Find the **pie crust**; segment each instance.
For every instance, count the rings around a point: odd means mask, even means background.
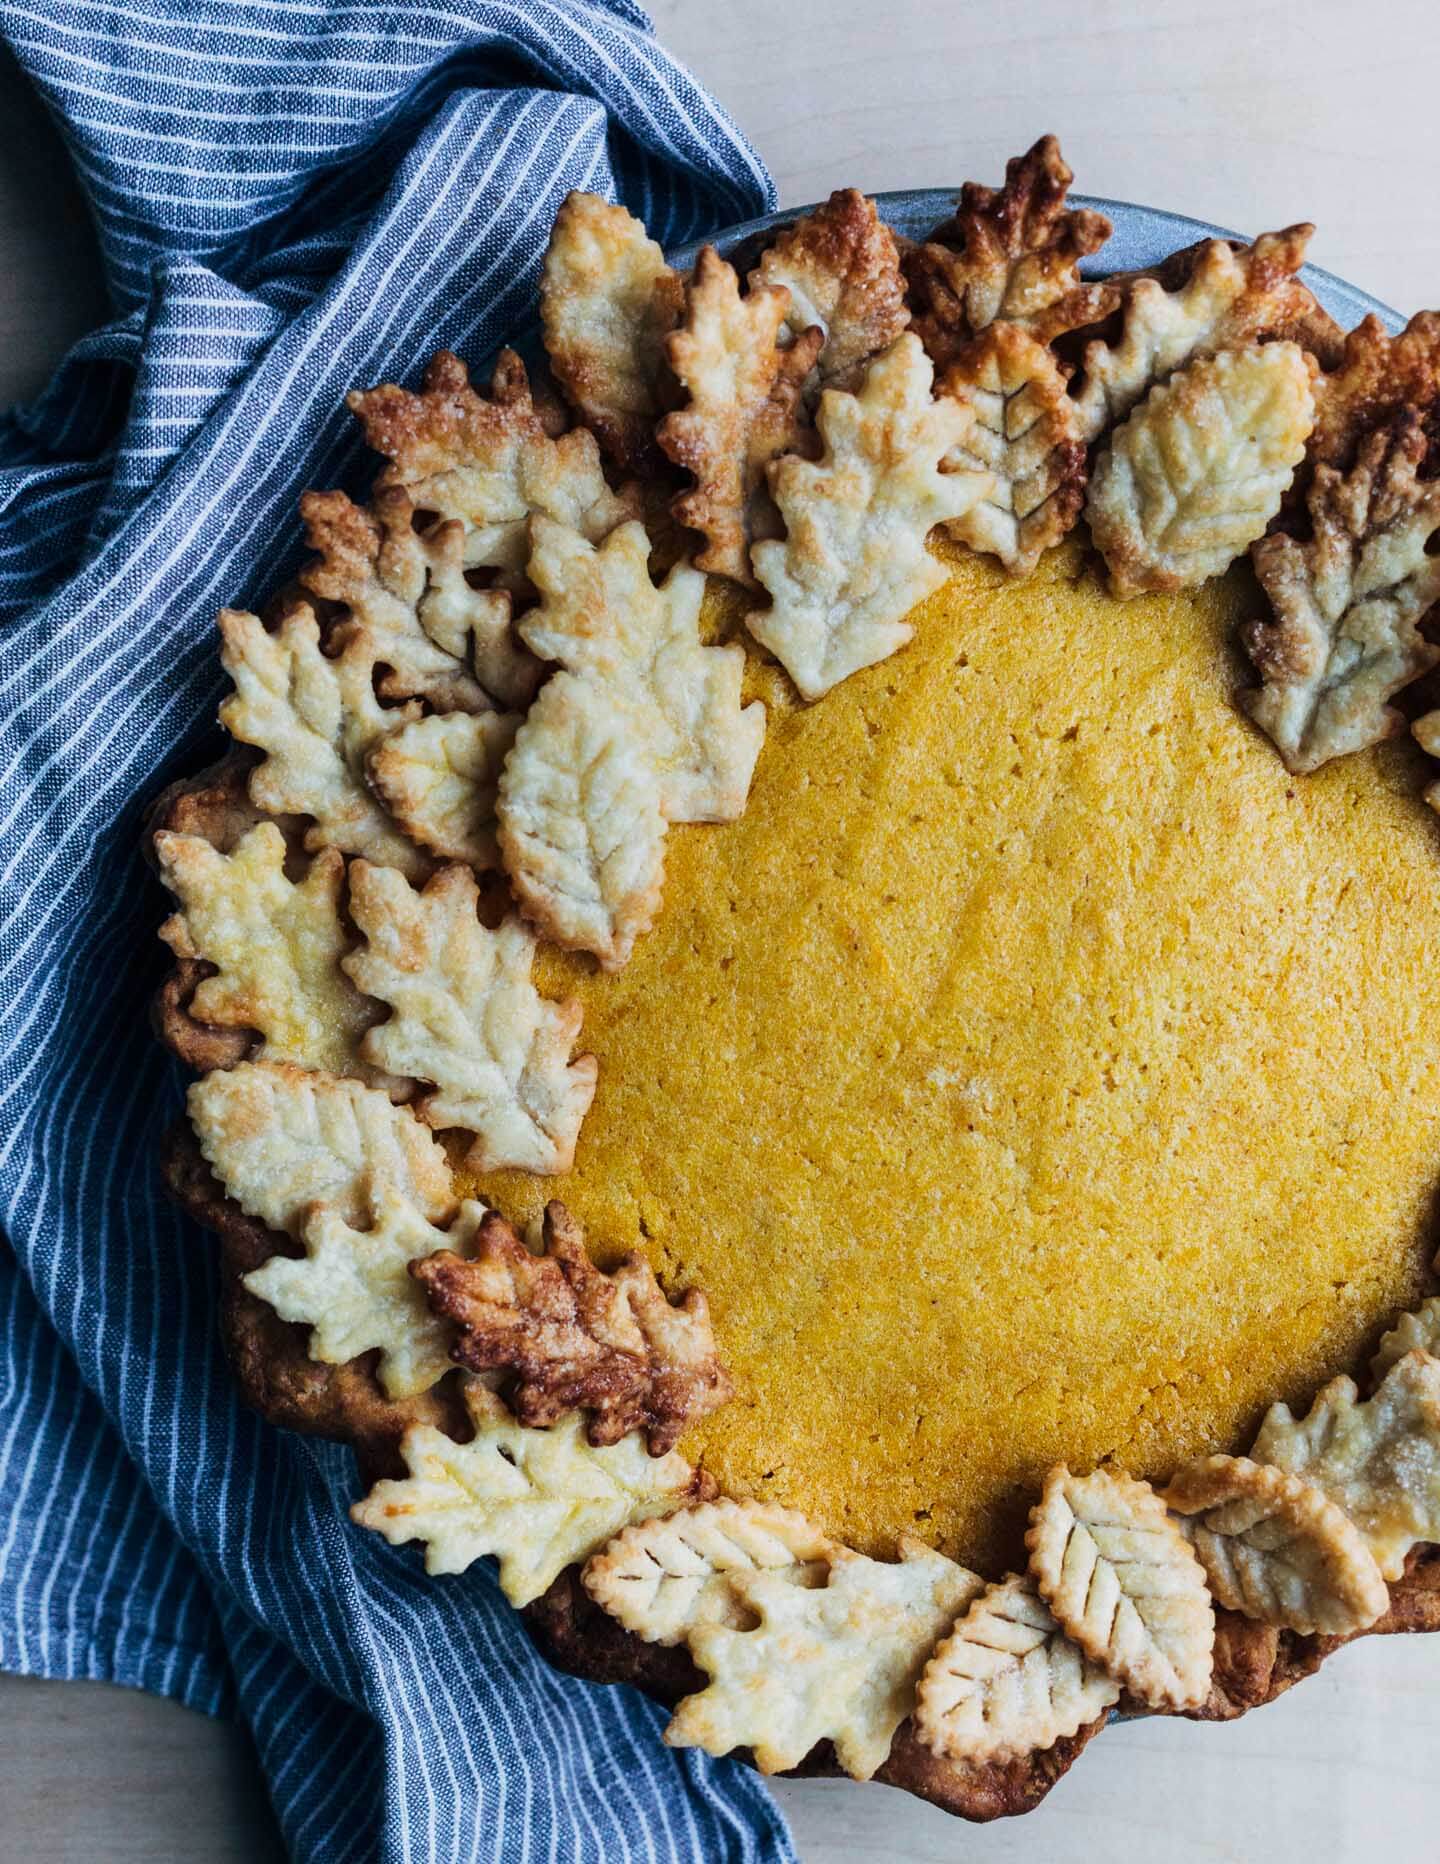
[[[160,1038],[201,1078],[162,1159],[179,1203],[220,1235],[223,1333],[246,1400],[274,1422],[353,1445],[368,1491],[353,1519],[395,1541],[421,1539],[432,1572],[498,1554],[502,1585],[561,1668],[635,1686],[677,1711],[667,1739],[904,1787],[970,1820],[1030,1810],[1120,1710],[1230,1720],[1307,1676],[1355,1635],[1440,1629],[1440,1333],[1408,1240],[1333,1323],[1347,1343],[1290,1340],[1304,1294],[1276,1272],[1287,1403],[1210,1411],[1179,1361],[1150,1391],[1156,1412],[1107,1441],[1097,1390],[1069,1394],[1044,1361],[1035,1300],[984,1282],[983,1253],[932,1288],[935,1257],[903,1251],[899,1213],[922,1235],[942,1206],[901,1175],[863,1185],[877,1219],[795,1258],[819,1292],[817,1326],[863,1341],[882,1401],[835,1373],[784,1305],[786,1219],[755,1198],[759,1178],[700,1150],[710,1194],[647,1221],[647,1190],[598,1188],[618,1130],[643,1174],[648,1134],[604,1102],[617,1028],[647,1025],[633,978],[655,952],[672,982],[705,947],[703,843],[762,867],[787,796],[821,859],[829,813],[874,806],[873,744],[924,760],[946,807],[990,812],[1051,874],[1029,893],[1068,898],[1049,843],[997,796],[1025,771],[1020,735],[983,760],[978,787],[934,739],[936,646],[951,651],[956,603],[1030,582],[1030,614],[1096,615],[1171,643],[1185,748],[1169,767],[1190,774],[1202,737],[1236,833],[1261,838],[1233,885],[1276,865],[1232,768],[1237,756],[1314,827],[1343,798],[1371,839],[1351,878],[1401,909],[1425,821],[1408,743],[1316,778],[1319,766],[1395,738],[1434,695],[1440,313],[1343,335],[1299,277],[1311,229],[1199,244],[1146,273],[1091,276],[1110,226],[1066,202],[1070,174],[1052,137],[1008,167],[1003,189],[967,184],[953,218],[907,243],[853,189],[786,228],[742,271],[708,247],[683,277],[622,208],[572,194],[556,222],[540,291],[547,353],[560,395],[507,351],[485,393],[441,354],[417,393],[389,384],[350,397],[386,461],[369,503],[311,492],[302,507],[316,558],[264,613],[220,620],[235,748],[153,805],[145,849],[175,898]],[[977,1576],[950,1557],[997,1512],[1000,1474],[903,1519],[908,1467],[960,1488],[956,1440],[850,1453],[850,1494],[805,1461],[784,1396],[811,1414],[800,1367],[828,1392],[815,1441],[894,1403],[896,1367],[962,1380],[932,1331],[983,1302],[1050,1462],[1001,1448],[1015,1505],[1036,1503],[1016,1571]],[[905,1000],[903,815],[834,899],[845,954],[815,968],[843,1032],[846,979]],[[813,1070],[832,1054],[773,998],[787,1099],[705,1058],[816,1185],[839,1181],[849,1158]],[[960,1116],[949,1149],[978,1180],[997,1088],[942,1058],[924,1079]],[[1103,1323],[1125,1298],[1106,1282],[1107,1229],[1167,1208],[1093,1184],[1094,1232],[1073,1251]],[[1305,957],[1255,977],[1280,1041]],[[1415,1222],[1417,1165],[1402,1149],[1377,1202]],[[1112,939],[1122,976],[1125,911],[1104,901],[1071,935]],[[745,988],[743,886],[717,989]],[[1003,966],[973,1022],[1023,1013]],[[807,767],[811,718],[858,725]],[[1249,651],[1263,682],[1235,692],[1225,632]],[[1408,849],[1364,869],[1384,826],[1404,820]],[[1086,802],[1085,769],[1056,763],[1050,789]],[[906,1008],[910,1028],[941,1028],[936,989]],[[1440,1121],[1440,1094],[1406,1076],[1417,1116]],[[1086,1091],[1119,1093],[1120,1044]],[[1361,1385],[1342,1375],[1292,1410],[1363,1344]],[[693,1143],[682,1094],[668,1123],[678,1151]],[[1083,509],[1111,596],[1077,537]],[[1094,720],[1036,736],[1077,745]]]

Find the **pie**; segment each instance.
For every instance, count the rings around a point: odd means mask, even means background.
[[[146,845],[175,902],[157,1026],[196,1077],[164,1163],[171,1190],[222,1238],[227,1342],[245,1395],[276,1422],[352,1443],[363,1480],[353,1519],[452,1574],[494,1554],[503,1588],[562,1667],[649,1690],[676,1709],[666,1739],[757,1763],[889,1779],[972,1819],[1028,1809],[1120,1709],[1224,1720],[1274,1698],[1354,1635],[1440,1627],[1440,1330],[1431,1259],[1440,1080],[1428,962],[1440,942],[1439,710],[1440,315],[1340,331],[1300,276],[1310,228],[1186,249],[1147,273],[1104,274],[1104,216],[1066,204],[1070,172],[1047,137],[919,242],[898,240],[863,194],[842,190],[735,267],[711,247],[683,277],[625,209],[573,194],[555,224],[541,293],[544,369],[504,352],[486,389],[442,354],[416,390],[388,384],[349,398],[384,466],[371,499],[306,495],[313,561],[261,616],[221,615],[231,753],[155,802]]]

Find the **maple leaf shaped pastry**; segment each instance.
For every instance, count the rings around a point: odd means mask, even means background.
[[[668,823],[732,821],[742,813],[766,724],[761,703],[742,704],[743,647],[702,645],[697,631],[705,578],[682,562],[658,589],[649,578],[649,541],[641,523],[623,524],[597,547],[564,527],[536,517],[529,571],[542,600],[520,625],[533,651],[559,664],[528,713],[502,771],[496,811],[502,856],[520,907],[545,934],[566,948],[592,951],[607,970],[621,967],[658,910]]]
[[[1202,1567],[1151,1486],[1105,1468],[1077,1478],[1062,1464],[1050,1470],[1026,1536],[1031,1576],[1063,1631],[1132,1695],[1153,1708],[1175,1711],[1203,1703],[1210,1687],[1215,1621]]]
[[[680,321],[684,298],[683,280],[667,265],[662,251],[629,212],[590,193],[572,192],[560,206],[546,251],[539,293],[544,343],[555,378],[607,452],[628,471],[654,462],[654,426],[664,406],[665,339]]]
[[[1424,467],[1429,478],[1440,474],[1440,312],[1426,310],[1415,315],[1400,334],[1392,336],[1373,312],[1345,336],[1339,363],[1316,381],[1316,424],[1307,451],[1311,462],[1345,468],[1353,464],[1364,436],[1410,410],[1422,416],[1430,452]]]
[[[1425,1300],[1417,1310],[1402,1314],[1394,1325],[1382,1338],[1371,1363],[1371,1377],[1379,1383],[1394,1365],[1412,1351],[1420,1350],[1440,1360],[1440,1295]]]
[[[752,611],[745,620],[752,635],[778,657],[805,699],[816,699],[850,674],[889,656],[912,637],[906,613],[943,583],[947,572],[925,547],[933,526],[960,518],[994,487],[990,473],[941,471],[942,463],[969,435],[974,413],[951,398],[931,398],[932,367],[918,338],[907,332],[869,365],[858,391],[825,390],[817,418],[826,449],[819,461],[783,458],[770,467],[770,485],[788,527],[785,540],[759,543],[751,550],[755,573],[772,598],[770,608]]]
[[[1165,1491],[1165,1503],[1185,1518],[1184,1527],[1205,1569],[1211,1591],[1222,1607],[1305,1634],[1346,1635],[1368,1627],[1388,1608],[1387,1586],[1359,1531],[1340,1509],[1316,1488],[1286,1473],[1245,1458],[1215,1455],[1182,1468]]]
[[[303,586],[323,602],[338,605],[346,618],[334,630],[341,645],[360,635],[380,667],[380,690],[386,698],[423,697],[439,710],[487,711],[493,704],[522,706],[534,694],[543,670],[513,637],[511,592],[501,588],[473,588],[465,575],[466,530],[460,520],[444,520],[417,530],[417,509],[408,491],[399,487],[375,492],[369,509],[355,505],[340,492],[308,492],[300,500],[309,542],[319,555],[300,572]]]
[[[482,1222],[469,1257],[443,1253],[415,1263],[412,1273],[423,1286],[434,1311],[456,1325],[453,1359],[473,1372],[503,1369],[517,1375],[505,1399],[522,1424],[546,1428],[571,1408],[589,1412],[589,1441],[607,1445],[640,1429],[654,1457],[671,1450],[688,1424],[726,1403],[734,1387],[717,1358],[707,1301],[698,1289],[672,1305],[643,1256],[629,1254],[611,1271],[600,1271],[586,1252],[583,1230],[561,1203],[551,1201],[543,1214],[543,1254],[534,1255],[510,1224],[494,1211]]]
[[[495,827],[495,805],[500,772],[522,719],[516,714],[458,712],[432,715],[405,724],[373,746],[366,760],[368,783],[407,837],[434,855],[484,871],[501,865]]]
[[[823,345],[816,360],[816,386],[854,387],[868,359],[887,347],[910,323],[895,237],[879,217],[875,203],[856,189],[836,190],[825,204],[783,229],[748,276],[752,294],[761,287],[785,288],[790,294],[785,323],[792,340],[814,326],[822,331]]]
[[[1119,1699],[1120,1686],[1063,1631],[1030,1577],[1012,1575],[987,1587],[930,1657],[916,1691],[916,1732],[923,1744],[944,1758],[974,1762],[996,1762],[1050,1747],[1106,1712]]]
[[[309,1357],[323,1364],[342,1365],[369,1351],[378,1351],[377,1378],[387,1397],[400,1400],[427,1391],[451,1370],[449,1330],[427,1304],[408,1268],[437,1251],[467,1250],[488,1213],[485,1206],[466,1200],[448,1230],[435,1227],[407,1193],[380,1173],[368,1184],[364,1220],[353,1224],[341,1210],[322,1202],[310,1205],[301,1219],[299,1233],[305,1252],[300,1258],[277,1254],[242,1278],[245,1287],[276,1310],[283,1320],[310,1328]]]
[[[769,1503],[725,1499],[691,1507],[626,1528],[586,1563],[582,1578],[587,1593],[630,1632],[650,1641],[673,1647],[698,1625],[717,1624],[743,1629],[751,1617],[732,1581],[753,1573],[777,1574],[797,1586],[823,1585],[835,1544],[801,1514]]]
[[[1271,1463],[1322,1491],[1356,1524],[1387,1582],[1400,1579],[1410,1548],[1418,1542],[1440,1542],[1440,1360],[1414,1350],[1395,1362],[1370,1398],[1361,1402],[1354,1381],[1342,1375],[1322,1388],[1305,1418],[1296,1419],[1283,1403],[1271,1406],[1249,1455],[1255,1462]]]
[[[1243,349],[1262,340],[1295,341],[1302,349],[1317,341],[1316,328],[1333,325],[1298,276],[1314,227],[1301,224],[1259,236],[1248,248],[1217,238],[1181,254],[1187,261],[1168,290],[1165,276],[1138,275],[1124,284],[1123,330],[1117,343],[1096,340],[1085,347],[1077,413],[1082,434],[1089,442],[1130,413],[1152,388],[1183,365],[1228,349]]]
[[[1221,573],[1257,539],[1277,512],[1301,457],[1314,418],[1310,365],[1296,344],[1277,342],[1200,359],[1157,386],[1112,436],[1092,467],[1086,506],[1093,540],[1108,566],[1112,591],[1121,597],[1196,586]]]
[[[1111,287],[1081,285],[1078,262],[1102,248],[1112,229],[1109,219],[1094,210],[1068,208],[1065,201],[1073,176],[1054,136],[1044,136],[1024,155],[1007,162],[1005,185],[1000,190],[966,182],[954,216],[905,253],[904,263],[914,314],[913,327],[938,365],[952,362],[969,339],[998,320],[1027,325],[1042,343],[1104,317],[1118,299]]]
[[[659,446],[674,463],[693,473],[695,486],[674,498],[671,509],[677,521],[703,534],[707,545],[695,558],[696,567],[753,586],[749,557],[750,540],[780,531],[765,479],[767,465],[780,455],[803,450],[809,441],[809,422],[800,394],[824,343],[824,331],[817,326],[800,331],[786,348],[779,341],[790,307],[788,290],[762,284],[741,298],[737,274],[709,245],[701,250],[693,279],[687,287],[684,322],[666,341],[670,367],[689,396],[688,406],[663,418],[655,432]]]
[[[307,1209],[320,1202],[347,1222],[361,1223],[370,1207],[371,1183],[383,1178],[429,1220],[442,1222],[455,1207],[450,1169],[442,1147],[406,1107],[396,1107],[386,1094],[361,1082],[287,1063],[243,1062],[232,1068],[214,1070],[189,1086],[186,1107],[203,1155],[229,1198],[271,1230],[298,1236]]]
[[[222,663],[236,690],[220,707],[220,721],[235,738],[266,753],[249,777],[249,796],[261,808],[276,814],[294,813],[314,818],[304,837],[307,849],[333,848],[363,855],[421,876],[431,867],[427,857],[403,835],[365,783],[365,757],[372,746],[389,732],[418,716],[418,706],[384,708],[376,698],[373,683],[375,656],[363,633],[351,639],[336,659],[323,654],[314,613],[302,603],[288,610],[273,633],[253,613],[221,610]]]
[[[677,1452],[652,1459],[638,1434],[603,1448],[586,1443],[579,1413],[569,1414],[548,1431],[530,1430],[515,1422],[476,1380],[464,1392],[475,1430],[470,1441],[460,1444],[431,1425],[412,1426],[399,1445],[409,1475],[381,1481],[351,1509],[351,1519],[395,1544],[424,1541],[426,1571],[433,1575],[463,1572],[483,1555],[499,1556],[499,1586],[512,1604],[520,1608],[544,1593],[567,1564],[585,1558],[626,1525],[700,1498],[712,1485]]]
[[[754,1623],[748,1630],[717,1622],[694,1624],[686,1634],[692,1657],[709,1678],[706,1689],[683,1699],[663,1737],[670,1746],[695,1746],[716,1756],[747,1747],[760,1771],[771,1774],[796,1766],[823,1740],[832,1740],[837,1763],[855,1779],[869,1779],[886,1760],[896,1731],[914,1707],[915,1684],[928,1653],[982,1584],[977,1577],[914,1538],[902,1537],[898,1563],[881,1562],[834,1544],[824,1557],[824,1584],[798,1585],[780,1570],[732,1571],[728,1583]]]
[[[338,914],[346,864],[337,850],[317,853],[302,881],[293,882],[285,875],[286,843],[278,826],[264,821],[247,832],[228,855],[200,837],[161,830],[153,841],[163,880],[180,901],[180,910],[160,927],[160,936],[179,957],[200,959],[216,968],[195,989],[191,1011],[203,1023],[256,1030],[263,1039],[256,1060],[293,1062],[303,1067],[373,1078],[377,1072],[356,1061],[358,1046],[378,1011],[351,983],[339,963],[352,944]]]
[[[368,1032],[361,1052],[376,1065],[435,1085],[415,1108],[435,1128],[458,1128],[475,1135],[466,1163],[477,1172],[511,1167],[549,1175],[570,1169],[577,1134],[594,1094],[597,1069],[593,1056],[570,1057],[583,1014],[576,1000],[557,1003],[542,997],[530,981],[536,941],[513,914],[492,932],[478,918],[478,889],[468,868],[444,867],[417,893],[397,871],[356,861],[350,869],[350,914],[364,943],[344,959],[344,968],[359,988],[391,1009],[391,1017]]]
[[[346,402],[361,422],[368,444],[389,461],[375,482],[380,490],[402,489],[416,508],[462,524],[464,568],[523,572],[528,551],[527,519],[536,512],[566,524],[595,543],[626,518],[639,516],[638,487],[612,491],[605,478],[595,436],[582,426],[554,435],[535,404],[524,362],[507,348],[497,358],[488,396],[472,389],[465,364],[450,351],[440,351],[428,365],[418,394],[393,384],[350,393]]]
[[[1422,483],[1417,476],[1427,445],[1418,415],[1409,411],[1364,439],[1348,474],[1326,464],[1316,466],[1308,495],[1313,538],[1305,543],[1279,532],[1256,541],[1251,553],[1256,575],[1271,603],[1274,619],[1252,621],[1242,632],[1243,643],[1262,676],[1262,687],[1245,695],[1245,708],[1274,742],[1290,771],[1310,772],[1330,759],[1384,740],[1406,729],[1404,717],[1388,703],[1397,692],[1440,662],[1440,650],[1423,637],[1420,626],[1440,597],[1440,560],[1428,552],[1440,524],[1440,482]]]
[[[1032,572],[1044,551],[1069,533],[1084,503],[1087,453],[1063,371],[1050,350],[1017,325],[993,323],[944,374],[939,391],[971,409],[975,418],[966,436],[946,457],[945,468],[989,473],[993,489],[946,527],[950,535],[975,550],[996,555],[1010,574],[1020,578]]]

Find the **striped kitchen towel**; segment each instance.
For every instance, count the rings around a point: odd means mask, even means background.
[[[349,1526],[355,1471],[348,1451],[271,1430],[237,1404],[218,1347],[213,1249],[158,1192],[155,1147],[181,1105],[182,1079],[145,1029],[163,904],[136,855],[143,801],[211,753],[221,681],[212,616],[221,602],[256,603],[294,566],[300,489],[355,482],[364,469],[341,397],[350,385],[411,377],[441,344],[479,360],[530,313],[541,246],[562,195],[577,186],[625,199],[662,240],[680,242],[771,205],[769,176],[731,123],[659,46],[631,0],[390,0],[0,0],[3,34],[58,120],[94,209],[115,319],[76,345],[42,396],[0,423],[0,809],[4,810],[0,980],[0,1666],[45,1676],[112,1678],[249,1722],[290,1851],[301,1859],[703,1861],[790,1858],[789,1839],[762,1783],[741,1766],[662,1746],[663,1713],[635,1693],[571,1682],[538,1659],[487,1571],[427,1582],[414,1555]]]

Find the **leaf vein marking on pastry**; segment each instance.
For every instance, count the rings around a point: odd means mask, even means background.
[[[856,394],[828,388],[822,396],[817,420],[826,448],[817,462],[787,456],[770,467],[771,488],[787,524],[786,539],[756,544],[751,553],[757,577],[773,599],[747,616],[749,631],[780,660],[805,698],[814,700],[852,673],[895,653],[914,633],[904,616],[945,581],[946,571],[925,545],[933,526],[959,518],[994,487],[991,473],[941,471],[943,460],[966,440],[975,415],[953,398],[931,399],[932,367],[917,337],[907,332],[871,363]]]
[[[1120,1686],[1063,1631],[1029,1576],[1012,1575],[987,1587],[929,1659],[917,1689],[916,1730],[922,1742],[943,1757],[974,1762],[999,1761],[1051,1746],[1103,1713],[1119,1699]]]
[[[1278,342],[1249,350],[1229,351],[1196,361],[1158,386],[1112,435],[1092,468],[1087,505],[1092,537],[1108,566],[1112,591],[1120,596],[1193,587],[1223,571],[1261,535],[1276,513],[1301,457],[1314,416],[1309,363],[1296,345]]]
[[[664,1455],[688,1425],[726,1402],[734,1388],[717,1355],[707,1300],[697,1288],[672,1304],[643,1256],[630,1254],[611,1271],[598,1270],[587,1253],[583,1230],[560,1202],[550,1202],[542,1226],[543,1254],[534,1254],[503,1216],[490,1212],[466,1255],[438,1254],[412,1268],[434,1311],[456,1326],[452,1358],[472,1371],[508,1370],[516,1379],[505,1391],[506,1401],[523,1424],[544,1428],[573,1408],[589,1412],[589,1441],[613,1444],[637,1429],[644,1433],[651,1455]]]
[[[433,1575],[463,1572],[481,1556],[498,1555],[500,1587],[513,1606],[522,1607],[543,1594],[567,1565],[585,1558],[631,1522],[675,1509],[705,1492],[705,1478],[675,1451],[660,1459],[649,1457],[638,1434],[603,1448],[586,1443],[580,1413],[569,1414],[547,1431],[528,1429],[508,1417],[499,1401],[474,1380],[465,1392],[475,1430],[471,1441],[460,1444],[429,1424],[409,1428],[399,1446],[408,1472],[406,1478],[381,1480],[351,1511],[351,1519],[396,1545],[415,1540],[424,1542],[426,1571]]]
[[[1133,1695],[1154,1708],[1176,1710],[1199,1705],[1209,1691],[1215,1620],[1201,1565],[1151,1486],[1105,1468],[1077,1478],[1062,1463],[1049,1472],[1026,1537],[1032,1577],[1065,1633]]]
[[[1223,1607],[1304,1633],[1344,1634],[1366,1628],[1387,1608],[1389,1592],[1358,1528],[1316,1486],[1247,1458],[1211,1455],[1181,1469],[1164,1493],[1167,1504],[1186,1518],[1185,1529],[1206,1572],[1211,1591]]]
[[[442,859],[461,861],[481,872],[501,865],[494,819],[500,772],[521,722],[520,715],[486,712],[434,714],[405,724],[372,747],[365,766],[371,787],[410,840]]]

